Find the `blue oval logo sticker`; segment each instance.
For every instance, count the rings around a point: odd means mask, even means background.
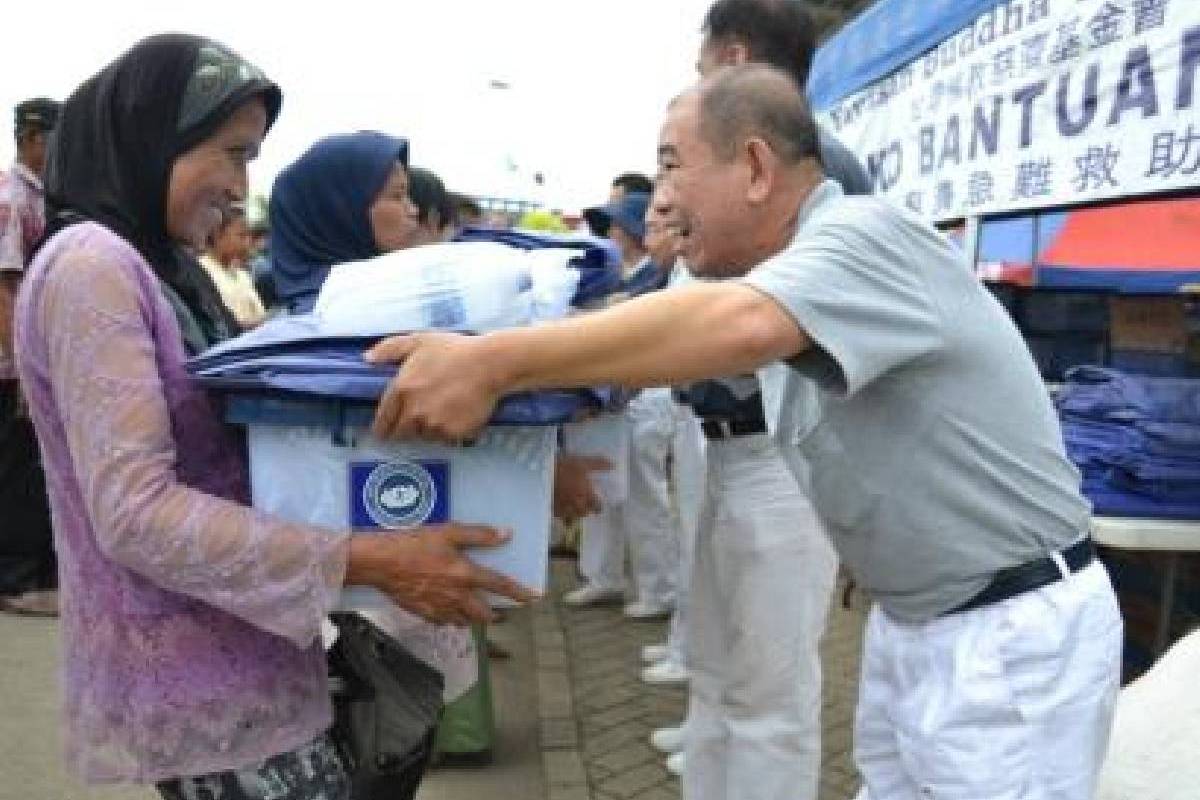
[[[404,461],[381,463],[372,470],[363,485],[362,494],[363,505],[371,519],[380,526],[390,528],[409,528],[424,524],[429,518],[437,502],[437,488],[431,475],[421,464]]]

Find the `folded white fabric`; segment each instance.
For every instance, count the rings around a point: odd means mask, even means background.
[[[481,242],[440,244],[402,250],[363,261],[333,267],[313,308],[323,334],[342,336],[379,335],[400,331],[433,329],[487,331],[565,316],[578,281],[578,272],[567,265],[575,251],[567,250],[524,251],[500,244]]]
[[[1195,756],[1196,744],[1200,739],[1200,695],[1195,690],[1196,677],[1200,669],[1200,632],[1192,632],[1174,644],[1149,671],[1122,690],[1118,699],[1108,751],[1095,797],[1099,800],[1192,800],[1196,797],[1200,783],[1200,763]]]

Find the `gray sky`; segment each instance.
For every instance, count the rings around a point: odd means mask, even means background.
[[[0,164],[12,161],[11,107],[21,99],[40,94],[64,99],[78,84],[145,34],[168,31],[194,32],[221,40],[263,68],[284,90],[283,112],[251,170],[252,189],[265,193],[277,171],[323,134],[375,128],[410,138],[413,163],[435,169],[453,189],[479,194],[525,195],[571,211],[604,199],[611,177],[630,168],[653,173],[655,140],[667,101],[694,79],[700,23],[710,0],[510,0],[503,2],[453,0],[373,2],[346,0],[323,4],[212,0],[202,3],[132,0],[46,3],[34,1],[5,9],[5,43],[0,49],[0,101],[6,134],[0,140]],[[547,177],[540,197],[531,177],[538,170]],[[488,88],[492,80],[508,82],[507,91]]]

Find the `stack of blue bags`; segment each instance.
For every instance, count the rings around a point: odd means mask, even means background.
[[[187,370],[199,384],[224,398],[227,422],[251,424],[267,416],[279,424],[314,426],[369,426],[375,405],[396,372],[396,366],[368,364],[362,356],[382,336],[333,336],[323,333],[318,315],[304,314],[272,319],[261,327],[216,346],[189,361]],[[579,272],[579,281],[571,304],[579,309],[597,303],[621,287],[620,259],[610,245],[587,238],[536,234],[529,232],[468,228],[455,240],[465,242],[493,242],[524,250],[552,248],[575,250],[567,266]],[[622,404],[626,397],[609,386],[588,389],[529,392],[503,398],[489,424],[497,425],[554,425],[578,420]]]
[[[1083,366],[1070,370],[1057,399],[1067,453],[1082,473],[1084,494],[1092,501],[1096,514],[1111,516],[1200,519],[1200,380],[1133,375],[1099,367]]]
[[[276,318],[260,328],[215,347],[187,362],[187,370],[200,385],[224,398],[226,421],[237,424],[252,424],[267,416],[276,423],[312,427],[368,427],[376,404],[398,369],[394,365],[368,363],[362,355],[382,337],[324,337],[316,333],[317,326],[310,314]],[[496,425],[551,425],[574,421],[604,409],[613,402],[613,389],[601,387],[575,390],[550,390],[513,394],[502,399],[490,423]]]

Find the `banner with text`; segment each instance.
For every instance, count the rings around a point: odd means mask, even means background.
[[[941,221],[965,216],[1092,201],[1200,186],[1200,119],[1197,115],[1197,74],[1200,70],[1200,0],[1013,0],[982,14],[975,22],[917,60],[836,103],[821,116],[840,139],[861,157],[877,189],[930,220]]]

